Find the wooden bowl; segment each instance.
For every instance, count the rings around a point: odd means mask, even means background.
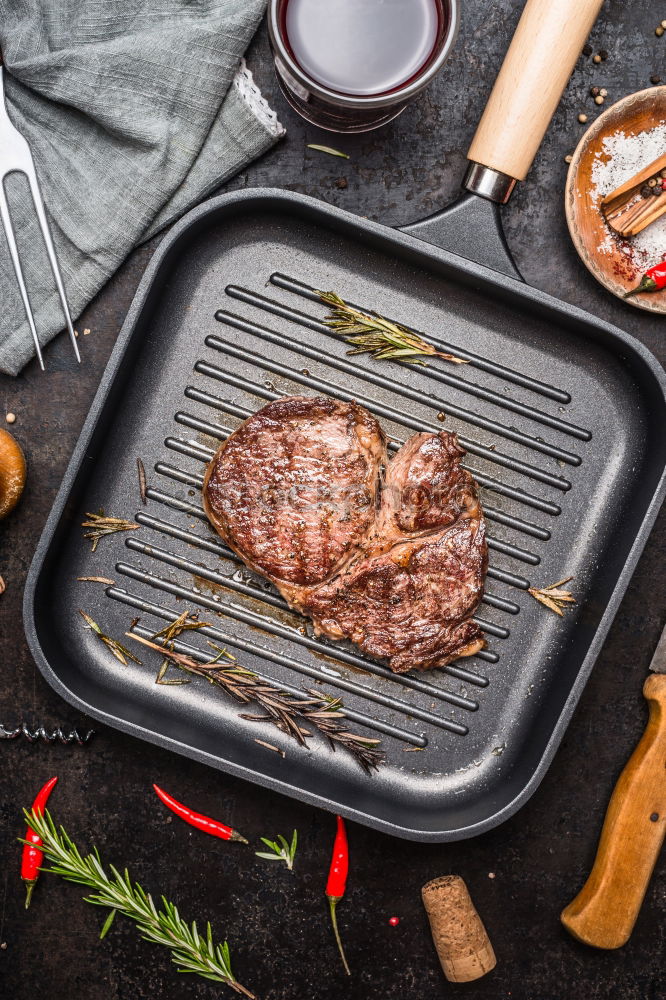
[[[640,267],[634,276],[627,264],[627,255],[621,251],[618,238],[613,236],[613,249],[606,254],[598,249],[611,231],[605,225],[601,211],[591,198],[593,163],[599,155],[603,156],[602,145],[604,138],[620,130],[631,136],[653,128],[666,120],[666,85],[647,89],[626,97],[605,111],[587,130],[576,148],[568,173],[565,192],[565,210],[571,238],[584,263],[597,280],[616,296],[620,297],[637,285],[644,267]],[[655,313],[666,313],[666,289],[659,292],[637,295],[626,300],[629,305]],[[648,164],[638,164],[636,171]],[[647,266],[655,264],[659,260],[652,260]]]

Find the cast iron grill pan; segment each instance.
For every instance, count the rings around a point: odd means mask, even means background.
[[[497,272],[418,240],[299,196],[272,191],[224,195],[189,214],[158,250],[126,321],[37,553],[26,592],[26,629],[39,666],[58,692],[91,715],[132,734],[397,835],[434,842],[470,836],[506,818],[534,790],[552,757],[614,614],[664,491],[664,375],[646,350],[623,333]],[[229,433],[266,402],[292,393],[358,400],[378,417],[394,449],[417,431],[456,430],[467,451],[465,463],[479,483],[489,529],[490,569],[478,620],[488,639],[488,649],[440,670],[397,676],[350,645],[315,637],[309,622],[289,610],[274,588],[245,568],[208,525],[201,505],[204,465]],[[303,750],[273,727],[239,719],[240,706],[199,679],[184,687],[156,686],[157,657],[135,644],[144,666],[122,667],[81,623],[81,607],[111,635],[120,638],[138,615],[137,634],[149,636],[189,607],[211,625],[177,644],[179,650],[208,658],[207,639],[228,647],[242,664],[294,693],[310,687],[341,698],[354,728],[382,739],[388,761],[373,778],[315,735]],[[316,289],[333,289],[348,301],[414,327],[438,346],[470,361],[462,367],[436,359],[424,369],[347,355],[347,345],[325,328]],[[103,539],[94,555],[82,537],[84,512],[100,510],[137,521],[140,530]],[[526,591],[571,575],[578,606],[562,620],[538,605]],[[136,457],[143,458],[148,474],[147,506],[139,502]],[[77,576],[111,576],[114,586],[77,582]],[[285,759],[254,742],[258,738],[284,749]]]

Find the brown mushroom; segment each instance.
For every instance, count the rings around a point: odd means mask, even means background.
[[[22,495],[26,478],[26,464],[24,455],[17,441],[7,430],[0,428],[0,520],[8,515],[14,508]]]

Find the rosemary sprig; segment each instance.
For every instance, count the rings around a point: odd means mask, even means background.
[[[255,852],[256,856],[269,860],[278,861],[284,861],[289,871],[293,871],[294,862],[297,846],[298,837],[296,828],[294,829],[291,844],[283,835],[279,834],[276,842],[264,837],[259,838],[265,845],[270,848],[270,852]]]
[[[426,365],[419,357],[425,355],[440,357],[456,364],[464,364],[469,363],[453,354],[438,351],[416,333],[401,324],[392,322],[376,314],[362,312],[346,303],[342,298],[332,291],[327,292],[315,290],[322,302],[331,307],[331,312],[323,321],[326,326],[355,347],[347,353],[351,355],[369,353],[376,360],[394,360],[417,365]]]
[[[139,528],[138,524],[120,518],[105,516],[102,510],[98,513],[93,513],[87,512],[86,516],[89,520],[82,522],[82,526],[93,530],[85,533],[83,537],[92,540],[92,552],[96,550],[99,540],[103,537],[107,535],[122,531],[135,530]]]
[[[153,639],[162,639],[169,648],[173,648],[173,642],[184,631],[200,629],[204,627],[212,627],[210,623],[200,621],[186,609],[180,616],[153,635]]]
[[[57,828],[47,809],[43,815],[24,809],[24,815],[29,827],[35,831],[44,843],[41,849],[52,865],[45,870],[93,890],[92,894],[83,899],[87,902],[123,914],[135,922],[144,940],[171,948],[173,961],[181,972],[194,973],[207,979],[223,983],[250,1000],[255,1000],[254,995],[236,980],[232,972],[228,942],[217,944],[213,941],[211,925],[207,922],[205,935],[199,932],[195,922],[188,923],[181,917],[177,907],[162,895],[159,909],[151,897],[138,883],[132,881],[126,868],[122,874],[111,864],[108,869],[109,875],[104,868],[97,848],[83,857],[63,826]],[[105,936],[113,919],[110,914],[104,923],[100,937]]]
[[[209,623],[201,622],[185,610],[178,618],[153,635],[153,639],[162,639],[167,648],[173,649],[175,639],[183,632],[189,630],[196,630],[209,625]],[[157,674],[155,683],[160,685],[175,686],[190,683],[188,678],[165,679],[170,663],[168,659],[164,658]]]
[[[90,629],[97,635],[100,640],[123,666],[127,666],[129,659],[142,666],[141,661],[119,642],[103,633],[99,625],[88,615],[83,610],[79,609],[79,612],[82,616]]]
[[[576,603],[575,599],[570,591],[562,589],[563,585],[570,581],[574,578],[570,576],[548,586],[544,588],[529,587],[528,593],[539,602],[561,617],[563,617],[563,610],[567,605]]]
[[[345,715],[340,698],[325,698],[315,691],[304,692],[310,697],[300,698],[286,693],[235,662],[235,658],[225,650],[220,649],[213,660],[203,663],[129,631],[127,636],[159,652],[181,670],[205,678],[211,683],[223,689],[241,703],[257,702],[266,713],[259,715],[242,714],[241,718],[258,722],[269,721],[303,746],[311,733],[303,724],[313,726],[327,738],[334,751],[337,745],[346,748],[369,774],[383,762],[384,756],[378,746],[381,740],[363,736],[347,729],[344,721]],[[220,662],[223,657],[230,662]]]

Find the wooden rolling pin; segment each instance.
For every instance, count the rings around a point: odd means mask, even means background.
[[[603,949],[615,949],[626,943],[632,932],[666,833],[666,630],[665,626],[650,667],[654,672],[645,682],[643,692],[649,706],[649,718],[644,734],[618,780],[608,807],[595,861],[589,878],[576,898],[562,911],[561,922],[573,936],[586,944]]]

